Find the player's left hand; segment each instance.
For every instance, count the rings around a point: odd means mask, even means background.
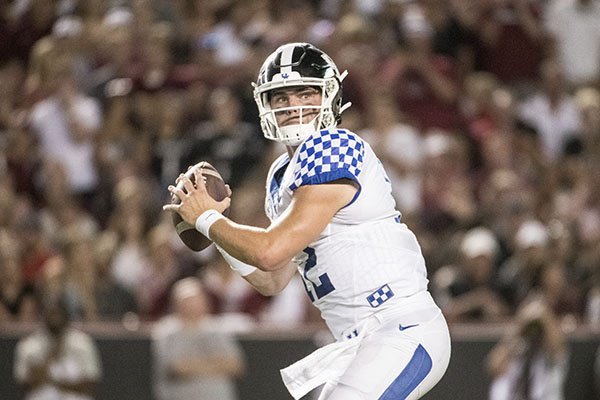
[[[177,186],[169,185],[168,190],[181,201],[177,204],[169,204],[163,205],[163,210],[177,212],[183,220],[194,226],[197,217],[207,210],[212,209],[222,212],[229,208],[231,200],[229,196],[221,201],[217,201],[211,197],[206,188],[205,182],[199,170],[194,171],[194,178],[196,185],[185,175],[181,174],[176,181]]]

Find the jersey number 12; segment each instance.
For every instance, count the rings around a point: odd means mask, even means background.
[[[319,282],[309,279],[307,275],[310,269],[312,269],[317,263],[317,258],[314,248],[308,247],[303,250],[307,257],[304,263],[303,276],[303,282],[308,295],[312,302],[325,296],[336,289],[331,282],[329,277],[326,272],[317,277]]]

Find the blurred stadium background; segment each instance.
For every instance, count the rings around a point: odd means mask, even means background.
[[[426,399],[486,399],[490,381],[485,362],[492,347],[514,324],[521,305],[535,297],[546,303],[568,340],[570,355],[564,398],[576,400],[598,398],[596,353],[600,338],[600,8],[598,0],[111,0],[0,0],[0,301],[0,398],[18,399],[23,396],[13,377],[14,344],[40,323],[38,299],[55,292],[65,292],[74,321],[97,340],[103,364],[103,378],[96,392],[99,399],[152,399],[151,331],[153,324],[168,313],[171,284],[184,277],[199,276],[209,290],[213,314],[242,344],[248,364],[247,374],[237,380],[241,400],[287,397],[277,371],[329,339],[297,281],[276,298],[262,298],[233,273],[212,249],[195,254],[181,244],[160,205],[168,201],[167,185],[189,165],[204,159],[216,167],[233,189],[232,219],[264,227],[268,223],[262,212],[266,167],[284,149],[262,137],[250,86],[264,58],[283,42],[308,41],[325,50],[348,75],[344,83],[344,98],[352,103],[341,125],[366,137],[379,154],[395,186],[395,196],[404,221],[416,232],[427,260],[431,291],[448,318],[453,336],[453,357],[447,375]]]

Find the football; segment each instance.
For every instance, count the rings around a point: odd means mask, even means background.
[[[216,169],[210,163],[202,161],[189,168],[185,174],[191,181],[195,183],[195,178],[194,171],[199,170],[204,178],[207,191],[210,196],[219,202],[228,196],[227,189],[224,180]],[[172,218],[177,234],[186,246],[192,250],[196,251],[200,251],[208,247],[212,242],[201,233],[196,230],[194,226],[189,224],[182,219],[178,213],[172,212]],[[176,204],[181,201],[173,194],[171,198],[171,203]],[[183,183],[179,182],[177,186],[185,191],[183,187]],[[229,208],[222,213],[226,216],[229,214]]]

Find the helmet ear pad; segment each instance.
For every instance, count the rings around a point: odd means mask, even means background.
[[[336,80],[331,79],[326,82],[323,88],[323,97],[328,98],[333,97],[331,104],[331,111],[335,122],[329,125],[336,125],[341,123],[342,96],[342,91],[341,82]]]

